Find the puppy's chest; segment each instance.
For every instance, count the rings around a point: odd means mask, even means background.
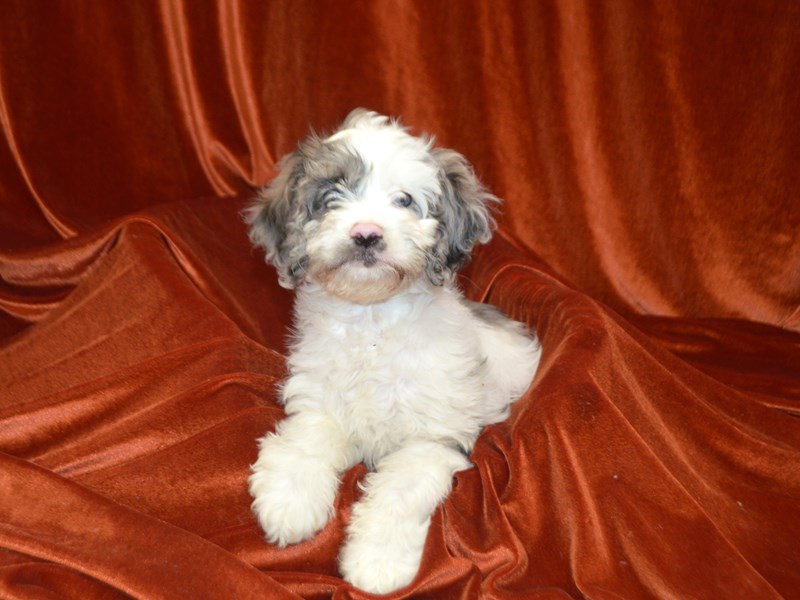
[[[344,419],[349,420],[357,415],[358,422],[396,419],[414,410],[419,398],[425,394],[426,379],[433,374],[436,361],[430,340],[426,340],[425,332],[418,326],[400,323],[386,324],[364,320],[363,322],[329,323],[325,329],[316,329],[312,335],[307,335],[303,343],[294,350],[298,353],[293,358],[296,365],[322,383],[326,391],[326,402],[331,410],[341,414]]]
[[[373,323],[358,323],[332,329],[318,341],[329,349],[330,354],[328,363],[329,379],[339,393],[348,396],[360,396],[367,392],[374,394],[387,386],[415,377],[415,366],[425,352],[418,342],[412,328],[399,326],[383,326]]]
[[[484,398],[482,379],[482,361],[475,337],[468,328],[455,325],[442,318],[429,318],[425,315],[416,319],[399,319],[391,323],[367,319],[343,322],[335,320],[307,322],[304,334],[293,348],[290,365],[293,378],[303,381],[314,398],[308,398],[337,419],[366,460],[372,461],[415,437],[453,441],[466,448],[470,447],[480,428],[479,412]]]

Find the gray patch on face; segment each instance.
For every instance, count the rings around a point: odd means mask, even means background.
[[[319,220],[339,203],[357,196],[369,172],[369,166],[361,157],[339,142],[328,143],[313,134],[300,144],[296,151],[280,160],[278,174],[271,184],[261,189],[253,205],[244,211],[244,219],[250,226],[249,236],[253,244],[265,248],[267,260],[277,268],[280,285],[291,289],[303,281],[308,264],[306,249],[305,225],[310,221]]]
[[[303,154],[305,175],[300,186],[300,195],[306,205],[309,219],[321,219],[327,211],[341,203],[358,196],[370,171],[370,167],[363,158],[341,142],[325,142],[317,139],[311,148],[307,141],[300,147]]]
[[[244,221],[250,225],[249,236],[253,244],[264,248],[267,261],[273,264],[278,272],[279,282],[283,287],[292,288],[302,277],[302,263],[305,247],[302,226],[296,200],[298,185],[304,174],[302,157],[298,151],[284,157],[279,164],[279,173],[270,185],[261,189],[253,204],[244,211]]]
[[[488,243],[496,223],[489,210],[490,205],[499,203],[499,199],[487,191],[476,177],[470,165],[462,155],[452,150],[438,148],[431,151],[431,156],[438,163],[440,184],[442,193],[430,215],[439,221],[438,241],[431,253],[427,268],[428,278],[436,285],[441,285],[468,261],[475,243]]]

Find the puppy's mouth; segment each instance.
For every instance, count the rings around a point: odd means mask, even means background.
[[[332,261],[327,267],[328,270],[334,270],[342,268],[356,268],[360,267],[373,268],[387,267],[393,269],[403,270],[392,258],[383,245],[378,245],[371,247],[360,247],[356,246],[339,253],[337,260]]]
[[[399,282],[406,278],[406,270],[401,266],[379,251],[375,251],[370,249],[358,249],[353,251],[347,256],[342,258],[339,262],[329,266],[326,270],[331,271],[337,271],[341,270],[352,271],[358,271],[364,269],[371,271],[385,271],[392,274]],[[378,276],[378,272],[371,275]]]
[[[383,301],[406,287],[411,278],[408,270],[381,253],[366,249],[351,251],[337,262],[324,265],[317,264],[312,270],[313,278],[329,292],[336,296],[358,303],[367,304]]]
[[[371,267],[377,264],[380,260],[376,251],[368,248],[358,248],[353,251],[351,256],[344,261],[343,264],[350,262],[359,263],[366,267]]]
[[[341,263],[340,267],[363,267],[367,269],[388,269],[393,271],[399,275],[401,279],[407,274],[407,269],[396,261],[391,257],[380,252],[366,251],[353,252],[353,256]]]

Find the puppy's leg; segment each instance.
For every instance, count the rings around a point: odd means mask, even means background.
[[[429,441],[418,441],[404,447],[380,460],[374,473],[368,475],[364,483],[365,495],[353,508],[345,545],[340,555],[340,569],[346,580],[364,590],[374,593],[387,593],[410,583],[418,571],[432,513],[451,491],[453,474],[471,466],[466,456],[452,447]]]
[[[509,318],[493,306],[467,302],[468,307],[477,318],[477,329],[482,351],[486,357],[487,374],[494,387],[486,394],[490,404],[499,403],[501,409],[524,393],[530,384],[537,370],[541,355],[541,347],[535,336],[527,331],[524,325]]]
[[[252,507],[270,542],[283,546],[307,539],[323,528],[333,514],[333,507],[341,473],[350,465],[347,440],[339,424],[324,413],[301,412],[280,421],[275,434],[269,433],[259,441],[260,449],[257,462],[252,466],[252,474],[249,479],[249,490],[254,499]]]

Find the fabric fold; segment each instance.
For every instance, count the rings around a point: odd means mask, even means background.
[[[5,1],[0,29],[0,596],[11,598],[368,598],[340,578],[336,560],[366,468],[359,464],[343,474],[331,521],[314,539],[282,549],[266,542],[251,512],[246,480],[261,437],[284,415],[278,400],[291,326],[293,293],[278,286],[276,272],[250,244],[240,212],[309,130],[327,132],[358,105],[398,117],[411,129],[463,154],[489,189],[503,199],[494,240],[477,248],[459,280],[467,298],[490,303],[536,330],[543,347],[540,372],[507,420],[484,429],[470,457],[474,468],[456,474],[452,494],[434,513],[418,579],[389,598],[797,598],[800,585],[800,400],[800,119],[800,4],[780,0],[626,3],[412,0],[400,3],[353,2],[345,12],[335,0],[114,3]]]

